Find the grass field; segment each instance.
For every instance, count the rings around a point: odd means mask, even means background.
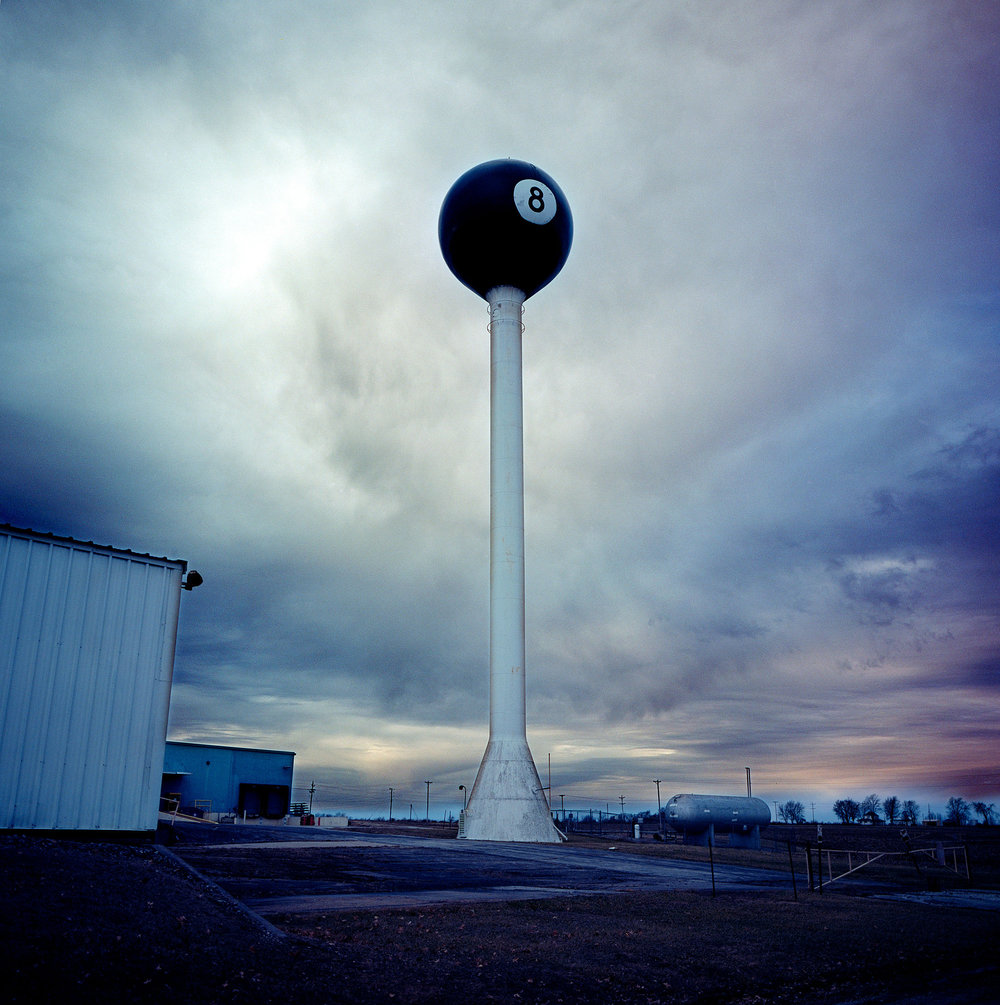
[[[912,1002],[985,1003],[1000,1000],[996,947],[1000,944],[1000,911],[852,895],[846,886],[810,893],[803,883],[776,893],[628,893],[518,902],[270,917],[289,937],[276,938],[156,848],[0,836],[4,910],[0,916],[0,957],[7,1001],[116,1002],[363,1002],[689,1003],[802,1003]],[[973,881],[995,886],[1000,838],[984,827],[969,843]],[[716,847],[716,860],[776,869],[787,868],[787,848],[774,831],[775,847],[756,852]],[[616,846],[621,853],[706,857],[708,850],[649,841]],[[866,827],[857,837],[863,845],[875,839]]]

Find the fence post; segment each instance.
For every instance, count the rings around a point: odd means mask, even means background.
[[[817,823],[817,868],[818,872],[819,894],[823,894],[822,856],[823,843],[822,823]]]
[[[716,894],[715,878],[714,871],[714,855],[713,851],[714,841],[714,829],[710,825],[709,834],[709,851],[712,886],[712,897],[714,898]]]
[[[797,901],[797,889],[793,855],[792,842],[788,841],[787,843],[793,889],[793,895],[795,900]]]

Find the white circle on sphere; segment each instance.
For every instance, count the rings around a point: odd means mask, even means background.
[[[557,203],[556,198],[550,188],[543,183],[535,179],[523,179],[516,184],[513,191],[514,203],[521,217],[529,222],[541,225],[546,224],[552,220],[557,210]]]

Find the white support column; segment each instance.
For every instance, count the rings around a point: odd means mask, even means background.
[[[499,287],[490,291],[491,381],[491,508],[490,605],[490,736],[494,739],[525,738],[525,689],[524,680],[525,644],[522,363],[521,353],[523,293],[513,287]]]
[[[489,291],[491,351],[491,550],[490,597],[490,737],[464,816],[463,836],[471,839],[513,841],[552,842],[560,840],[526,740],[525,692],[525,623],[521,316],[525,295],[517,288],[502,285]]]

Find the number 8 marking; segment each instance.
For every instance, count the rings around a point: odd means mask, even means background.
[[[527,221],[534,224],[543,225],[551,221],[557,212],[557,200],[550,188],[537,179],[522,179],[514,186],[513,197],[515,206],[520,216]]]

